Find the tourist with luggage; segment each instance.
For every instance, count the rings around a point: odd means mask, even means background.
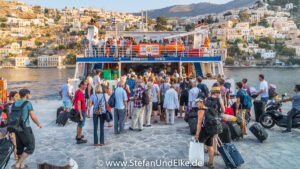
[[[151,122],[152,108],[152,103],[153,97],[152,86],[153,86],[152,82],[148,82],[146,85],[147,89],[145,90],[146,94],[147,98],[148,96],[149,101],[148,105],[145,105],[145,109],[144,112],[145,110],[144,119],[144,125],[142,126],[146,127],[150,127],[151,126]]]
[[[93,105],[93,116],[94,134],[94,146],[98,146],[98,126],[100,129],[100,146],[104,146],[105,142],[104,141],[104,125],[106,117],[106,110],[107,112],[106,104],[109,98],[109,96],[105,93],[103,91],[100,85],[95,88],[95,94],[92,95],[90,100],[89,105],[91,108]],[[98,125],[99,123],[99,127]]]
[[[166,111],[166,124],[170,124],[173,125],[174,123],[175,114],[175,110],[179,108],[178,95],[177,91],[175,89],[175,79],[172,79],[171,85],[170,89],[167,90],[165,95],[165,99],[163,107]]]
[[[60,88],[59,94],[63,102],[64,111],[70,111],[72,107],[72,91],[71,80],[72,79],[68,78],[66,83]]]
[[[268,87],[268,83],[269,82],[265,81],[265,78],[263,74],[260,74],[259,77],[260,85],[260,89],[257,93],[253,94],[256,96],[260,95],[261,99],[261,101],[263,101],[266,105],[267,103],[269,98]]]
[[[165,121],[165,109],[163,107],[165,94],[168,89],[170,88],[170,84],[169,82],[170,78],[168,77],[164,78],[166,79],[161,79],[160,82],[161,82],[160,89],[161,92],[159,93],[161,94],[160,97],[161,97],[160,100],[161,101],[160,104],[160,119],[161,121]]]
[[[214,158],[214,150],[213,145],[214,135],[209,134],[206,129],[205,126],[205,117],[204,119],[207,110],[206,106],[204,104],[204,100],[203,100],[200,98],[199,98],[195,100],[195,101],[198,111],[198,120],[197,129],[195,137],[196,140],[199,140],[199,142],[204,143],[207,147],[208,152],[209,156],[209,162],[205,162],[205,166],[209,168],[214,168],[213,162]]]
[[[86,90],[87,86],[87,82],[84,80],[82,81],[81,81],[78,87],[80,88],[75,92],[74,99],[74,106],[75,110],[79,113],[80,119],[77,125],[77,137],[76,135],[77,144],[82,144],[87,143],[87,140],[82,139],[85,137],[82,134],[82,130],[85,125],[86,113],[86,105],[84,97],[84,93],[82,93]]]
[[[134,130],[136,127],[137,123],[139,123],[139,129],[137,130],[142,131],[143,129],[143,123],[144,109],[144,105],[142,101],[143,92],[146,90],[141,86],[142,82],[141,78],[136,81],[136,84],[137,88],[135,89],[134,98],[133,97],[134,103],[134,116],[131,127],[129,127],[129,130]]]
[[[236,111],[237,121],[240,125],[240,127],[243,133],[243,135],[247,135],[246,129],[245,116],[247,109],[247,105],[244,105],[245,100],[247,96],[247,92],[241,88],[243,88],[243,86],[242,82],[237,82],[236,85],[237,92],[236,99]]]
[[[179,109],[180,115],[179,113],[179,118],[182,118],[183,110],[184,108],[184,112],[186,115],[187,111],[188,101],[189,91],[192,87],[189,81],[189,78],[184,74],[182,78],[180,80],[180,105]]]
[[[92,85],[93,84],[93,80],[92,77],[88,76],[87,79],[87,87],[85,91],[85,101],[87,104],[87,118],[90,118],[90,108],[91,108],[88,103],[90,102],[90,99],[93,93],[94,93]]]
[[[220,88],[218,84],[217,84],[213,86],[211,92],[211,96],[209,96],[206,100],[206,107],[210,108],[213,107],[215,108],[220,118],[222,116],[220,115],[225,113],[225,106],[223,102],[223,99],[220,98],[221,93]],[[219,153],[217,149],[217,147],[218,135],[215,135],[213,143],[214,150],[216,155],[220,154]]]
[[[189,104],[189,109],[190,111],[193,110],[197,112],[197,108],[198,109],[195,101],[198,97],[200,91],[201,90],[197,88],[197,81],[195,80],[191,80],[191,83],[192,87],[189,92],[188,98]]]
[[[278,100],[277,103],[282,102],[287,102],[292,101],[292,109],[288,112],[287,121],[287,129],[282,132],[287,133],[291,132],[292,124],[293,117],[298,114],[300,114],[300,85],[295,85],[294,89],[295,95],[294,93],[293,97],[281,100]]]
[[[8,117],[8,124],[7,128],[9,132],[15,132],[17,149],[18,161],[11,167],[15,169],[24,168],[29,168],[28,165],[24,165],[24,160],[30,155],[32,155],[35,149],[35,140],[33,132],[31,128],[29,117],[30,117],[33,122],[39,127],[42,128],[42,125],[38,120],[33,110],[33,107],[30,101],[27,100],[30,98],[30,91],[27,89],[21,89],[19,92],[20,98],[21,99],[17,101],[12,105],[10,114]],[[23,122],[21,126],[19,123],[17,127],[14,122],[9,120],[11,119],[15,119],[12,117],[20,115],[21,113],[22,120]]]
[[[249,79],[246,78],[242,79],[243,89],[244,90],[246,90],[249,96],[251,96],[250,89],[250,87],[248,83],[248,80]]]
[[[121,81],[118,82],[116,90],[114,91],[115,95],[115,99],[114,116],[114,132],[115,134],[119,134],[124,133],[125,119],[127,107],[127,100],[128,100],[126,91],[124,90],[125,82],[121,80]]]

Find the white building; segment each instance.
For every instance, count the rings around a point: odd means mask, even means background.
[[[40,55],[42,56],[38,56],[38,67],[45,68],[58,67],[63,65],[63,57],[59,55],[51,55],[53,56],[45,55]]]
[[[267,51],[263,53],[261,53],[261,57],[264,59],[271,59],[275,58],[275,53],[271,50],[269,51]]]
[[[18,67],[22,68],[23,67],[27,67],[30,63],[30,61],[28,57],[26,56],[19,56],[15,58],[15,66]]]

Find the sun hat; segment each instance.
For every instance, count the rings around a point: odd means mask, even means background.
[[[220,92],[220,87],[216,86],[217,87],[213,87],[211,91],[214,92]]]

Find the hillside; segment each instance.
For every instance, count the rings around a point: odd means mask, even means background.
[[[257,1],[258,0],[234,0],[224,4],[215,4],[206,2],[187,5],[176,5],[164,8],[159,9],[151,10],[148,11],[148,16],[152,18],[155,18],[159,16],[164,16],[169,18],[172,17],[184,17],[195,16],[205,14],[214,13],[218,13],[223,12],[227,10],[238,8],[251,5]],[[135,15],[140,15],[140,13],[135,13]]]
[[[19,18],[26,19],[31,19],[36,18],[36,14],[32,12],[28,11],[23,11],[17,8],[18,5],[23,6],[28,6],[24,4],[23,3],[19,4],[15,2],[11,2],[3,0],[0,0],[0,17],[14,16]]]

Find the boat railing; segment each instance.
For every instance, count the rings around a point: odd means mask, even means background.
[[[152,44],[138,44],[140,45],[120,46],[94,46],[90,45],[86,47],[85,46],[82,50],[84,57],[200,57],[217,56],[221,56],[220,52],[214,52],[217,50],[212,50],[208,47],[204,47],[194,48],[192,46],[188,45],[156,45],[156,46]]]

